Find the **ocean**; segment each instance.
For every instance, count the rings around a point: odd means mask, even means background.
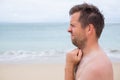
[[[23,63],[25,62],[30,63],[34,62],[35,63],[57,63],[57,62],[62,63],[60,62],[64,63],[65,61],[65,57],[66,53],[74,49],[75,47],[71,42],[70,35],[67,31],[68,27],[69,27],[69,23],[0,23],[0,63]],[[109,57],[112,61],[120,61],[120,42],[119,44],[120,38],[120,23],[106,23],[102,34],[100,38],[99,43]]]

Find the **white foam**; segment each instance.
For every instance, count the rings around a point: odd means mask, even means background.
[[[27,62],[25,61],[30,62],[35,61],[36,62],[37,61],[42,62],[46,60],[49,61],[50,59],[54,59],[55,61],[56,57],[59,58],[59,59],[64,57],[66,52],[64,51],[53,50],[43,51],[35,51],[37,52],[33,51],[26,51],[20,50],[16,51],[10,50],[12,51],[7,51],[1,54],[0,55],[0,62],[17,62],[15,63],[20,62],[25,62],[23,61]]]
[[[48,62],[52,61],[52,62],[56,61],[60,61],[65,62],[63,61],[65,58],[65,56],[68,51],[70,51],[70,49],[68,50],[63,50],[65,51],[61,50],[52,50],[38,51],[26,51],[22,50],[14,51],[16,50],[6,51],[0,54],[0,62],[17,62],[15,63],[20,62],[34,62],[32,61],[37,62],[44,62],[44,61]],[[105,50],[105,51],[109,58],[113,61],[120,61],[120,51],[118,50]]]

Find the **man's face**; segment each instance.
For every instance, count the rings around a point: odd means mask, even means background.
[[[79,21],[78,21],[80,14],[80,12],[78,12],[74,13],[72,16],[71,14],[70,27],[69,26],[68,31],[71,35],[71,39],[73,44],[76,46],[81,49],[84,48],[86,43],[87,39],[85,31],[85,29],[83,29]]]

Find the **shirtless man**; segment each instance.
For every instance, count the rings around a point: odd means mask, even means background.
[[[80,5],[77,5],[71,8],[70,13],[71,18],[70,22],[70,26],[68,30],[68,31],[71,35],[71,38],[72,42],[77,48],[72,51],[68,53],[67,52],[66,58],[65,75],[65,80],[113,80],[113,72],[112,65],[109,59],[106,55],[105,53],[100,47],[98,43],[98,40],[104,27],[104,18],[102,14],[101,14],[99,10],[96,6],[85,3],[84,3]]]

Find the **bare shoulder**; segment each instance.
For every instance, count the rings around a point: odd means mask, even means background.
[[[79,80],[113,80],[113,75],[112,64],[108,57],[106,55],[102,54],[98,56],[96,56],[96,57],[91,60],[93,61],[89,61],[89,62],[84,69],[85,70],[81,73],[80,74],[79,78],[76,79]]]

